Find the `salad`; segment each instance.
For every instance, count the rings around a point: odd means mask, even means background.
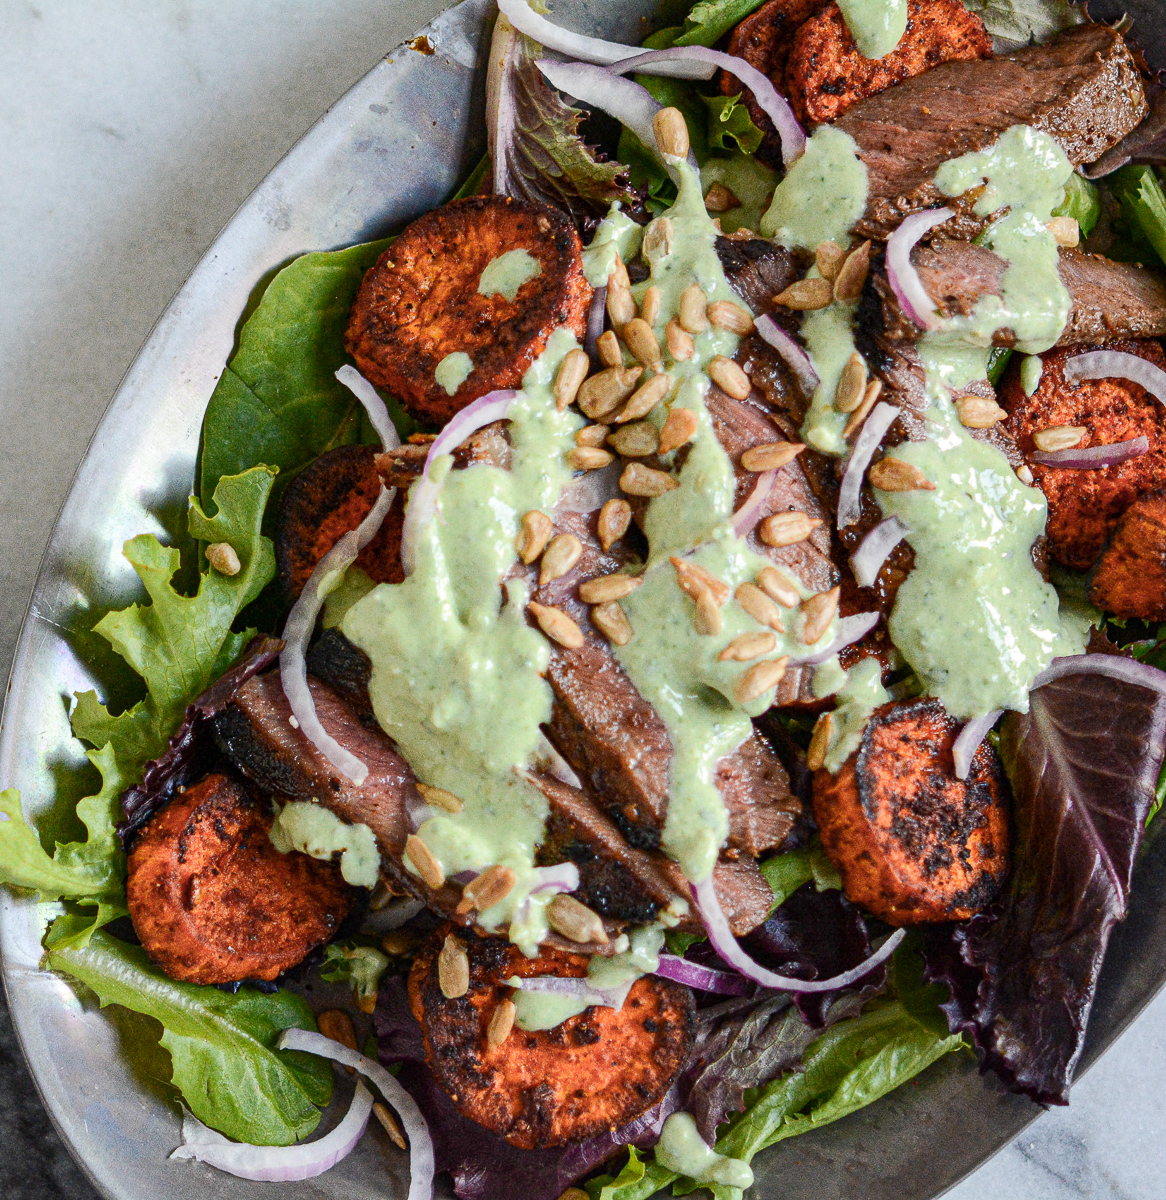
[[[964,1054],[1038,1102],[1066,1104],[1111,928],[1124,917],[1141,837],[1166,796],[1166,196],[1160,171],[1164,103],[1128,27],[1099,24],[1065,0],[705,0],[634,48],[572,33],[527,0],[499,0],[486,85],[489,152],[455,197],[382,241],[299,257],[259,288],[204,416],[185,554],[145,534],[124,545],[147,598],[93,626],[141,681],[135,704],[79,693],[70,718],[102,785],[75,805],[88,837],[46,850],[13,789],[0,793],[0,882],[49,902],[44,964],[98,997],[158,1021],[185,1121],[176,1157],[265,1182],[314,1177],[351,1153],[374,1115],[409,1161],[409,1200],[429,1197],[443,1172],[460,1198],[638,1200],[665,1188],[740,1197],[758,1151],[861,1110],[949,1055]],[[332,1092],[334,1062],[359,1077],[340,1121],[313,1139]],[[344,1005],[308,1004],[317,980],[344,985]]]

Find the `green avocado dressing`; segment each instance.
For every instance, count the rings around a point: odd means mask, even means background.
[[[615,270],[617,256],[625,263],[631,260],[639,251],[643,229],[624,212],[618,203],[613,203],[608,215],[597,228],[591,242],[582,252],[584,273],[592,287],[606,286],[610,275]]]
[[[867,59],[880,59],[891,53],[898,45],[906,30],[908,19],[908,0],[838,0],[839,8],[862,56]]]
[[[317,803],[294,801],[287,804],[278,812],[269,834],[271,842],[280,853],[299,851],[318,859],[330,860],[339,852],[341,875],[349,885],[371,888],[376,885],[379,873],[380,857],[374,833],[366,824],[346,824],[329,810]]]
[[[819,668],[814,681],[814,691],[816,695],[826,686],[836,695],[837,707],[833,710],[831,731],[824,762],[828,770],[835,774],[849,756],[858,748],[866,725],[873,711],[891,698],[882,685],[882,668],[878,658],[869,657],[862,660],[848,671],[842,671],[834,660],[834,666],[841,674],[842,680],[838,681],[832,671]],[[824,674],[826,679],[819,683]]]
[[[508,302],[513,302],[521,287],[542,273],[541,264],[524,249],[513,249],[493,258],[482,271],[479,281],[478,292],[484,296],[500,295]]]
[[[802,328],[802,336],[820,381],[812,397],[801,430],[802,437],[807,444],[824,453],[838,457],[848,452],[849,447],[843,435],[850,414],[837,411],[834,401],[843,368],[856,350],[853,327],[857,303],[835,301],[826,307],[806,313]],[[811,277],[818,277],[814,268],[810,273]]]
[[[443,357],[438,364],[434,373],[435,381],[450,395],[456,392],[473,370],[472,358],[465,351],[455,351]]]
[[[664,1124],[655,1152],[656,1161],[666,1169],[687,1177],[700,1184],[743,1189],[751,1187],[754,1181],[754,1175],[748,1163],[741,1159],[726,1157],[713,1150],[700,1136],[694,1118],[686,1112],[677,1112],[668,1117]]]

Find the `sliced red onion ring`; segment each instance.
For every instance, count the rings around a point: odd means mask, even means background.
[[[536,64],[553,87],[587,104],[601,109],[617,119],[631,131],[650,152],[656,152],[656,143],[652,120],[662,107],[645,88],[635,82],[613,74],[604,68],[587,63],[564,63],[541,58]],[[665,164],[670,175],[679,186],[680,176],[672,165]],[[694,171],[699,170],[691,148],[687,160]]]
[[[580,882],[578,866],[574,863],[567,862],[545,867],[534,868],[540,880],[531,890],[531,894],[550,892],[572,892],[578,889]]]
[[[1003,710],[997,709],[968,721],[957,737],[953,747],[956,779],[966,780],[970,771],[973,758],[987,734],[1002,714]]]
[[[1058,451],[1037,451],[1032,456],[1032,460],[1043,465],[1072,469],[1100,469],[1116,465],[1148,453],[1150,444],[1146,435],[1140,436],[1117,443],[1080,448],[1073,447]]]
[[[755,326],[756,332],[779,353],[794,374],[799,386],[808,400],[820,384],[820,379],[807,352],[797,341],[776,323],[772,316],[764,315],[756,319]]]
[[[397,490],[382,487],[374,506],[356,529],[344,534],[318,563],[288,615],[283,634],[285,645],[280,655],[280,675],[282,687],[299,728],[334,768],[359,786],[369,775],[366,764],[335,740],[319,721],[307,681],[306,650],[327,595],[323,585],[335,575],[346,570],[379,531]],[[383,402],[372,386],[350,366],[336,372],[337,379],[351,389],[364,406],[385,450],[399,446],[400,440]]]
[[[555,778],[577,789],[582,789],[582,782],[575,771],[544,734],[540,732],[536,757]],[[564,867],[575,864],[560,864]]]
[[[518,30],[547,47],[588,63],[608,65],[642,55],[642,49],[576,33],[556,25],[533,10],[525,0],[498,0],[498,9]],[[674,74],[677,78],[708,79],[710,74],[703,64],[694,63],[685,70],[678,69]]]
[[[839,620],[835,639],[824,649],[804,658],[795,657],[791,660],[802,665],[819,664],[839,653],[844,648],[858,641],[877,625],[880,615],[877,611],[850,615]]]
[[[753,530],[760,520],[763,508],[777,474],[776,470],[767,470],[758,476],[755,486],[747,500],[732,518],[734,531],[737,537],[744,538]]]
[[[661,953],[655,974],[678,982],[697,990],[724,995],[743,995],[748,993],[750,984],[744,977],[734,972],[726,972],[695,963],[681,957]]]
[[[396,1113],[410,1144],[410,1186],[406,1200],[433,1200],[434,1150],[427,1124],[412,1096],[382,1064],[323,1035],[299,1029],[289,1029],[282,1034],[277,1045],[279,1049],[298,1050],[328,1058],[352,1068],[369,1079]]]
[[[905,929],[897,929],[881,947],[855,968],[828,979],[808,981],[774,974],[751,959],[733,935],[718,898],[710,875],[706,880],[694,886],[694,894],[711,943],[723,960],[746,977],[770,989],[793,992],[812,993],[827,992],[851,986],[888,959],[905,935]]]
[[[954,216],[953,210],[946,208],[921,211],[907,216],[888,239],[886,249],[886,269],[888,281],[903,311],[914,323],[927,330],[938,329],[942,323],[937,314],[935,303],[926,291],[911,258],[911,252],[920,239],[931,229]]]
[[[603,332],[607,289],[607,285],[602,285],[594,290],[592,302],[589,312],[584,344],[584,348],[594,367],[599,365],[597,342]]]
[[[1103,674],[1166,695],[1166,673],[1135,659],[1113,654],[1086,654],[1056,658],[1033,682],[1033,690],[1061,678],[1076,674]]]
[[[561,977],[545,975],[527,978],[513,977],[506,982],[518,989],[535,993],[572,996],[587,1004],[613,1008],[617,1012],[621,1010],[635,980],[611,989],[595,988],[587,977]]]
[[[742,58],[720,51],[700,46],[685,46],[655,50],[617,61],[610,68],[612,73],[621,75],[631,72],[639,72],[689,78],[710,78],[717,68],[725,70],[751,91],[756,102],[770,119],[781,140],[784,165],[788,166],[805,152],[806,136],[787,99],[778,92],[768,77]],[[686,69],[693,63],[705,64],[706,73],[700,76],[690,76]]]
[[[1115,377],[1128,379],[1142,386],[1160,402],[1166,405],[1166,371],[1136,354],[1111,350],[1084,352],[1069,360],[1064,366],[1064,377],[1068,382]]]
[[[873,455],[898,415],[898,407],[885,402],[879,402],[868,416],[854,444],[840,485],[837,524],[839,530],[858,521],[861,516],[860,490],[865,473]]]
[[[870,587],[874,585],[881,569],[890,553],[911,530],[898,518],[893,516],[881,522],[868,533],[850,559],[850,564],[856,580],[860,587]]]
[[[326,1135],[314,1141],[288,1146],[265,1146],[233,1142],[188,1114],[184,1117],[182,1131],[184,1142],[168,1156],[172,1159],[194,1159],[241,1178],[267,1182],[287,1182],[307,1179],[322,1174],[351,1153],[365,1132],[373,1102],[372,1094],[358,1082],[347,1113],[338,1125]]]
[[[513,389],[501,389],[486,394],[455,414],[430,446],[421,476],[410,486],[401,540],[401,555],[404,574],[409,575],[414,569],[417,538],[433,519],[440,487],[430,479],[430,469],[436,458],[449,453],[482,427],[505,417],[516,395]]]

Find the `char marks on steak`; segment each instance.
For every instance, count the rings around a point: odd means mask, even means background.
[[[1054,136],[1073,164],[1092,163],[1134,129],[1148,112],[1142,81],[1133,57],[1120,34],[1104,24],[1086,24],[1070,29],[1051,42],[985,60],[947,62],[858,103],[835,123],[855,140],[869,173],[868,208],[856,228],[859,235],[884,241],[908,213],[951,202],[935,188],[933,177],[941,163],[988,147],[1011,126],[1027,124]],[[956,204],[959,216],[943,228],[954,235],[970,239],[984,224],[967,206]]]
[[[811,261],[808,255],[783,248],[765,239],[757,238],[748,239],[720,236],[715,239],[715,248],[728,283],[755,314],[767,313],[773,308],[772,299],[804,275]]]

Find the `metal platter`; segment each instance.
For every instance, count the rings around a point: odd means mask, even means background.
[[[65,823],[84,757],[67,724],[68,697],[93,686],[106,695],[108,681],[84,663],[95,617],[138,598],[137,580],[120,554],[125,539],[150,530],[171,541],[190,489],[203,410],[233,343],[237,320],[258,281],[304,251],[335,248],[383,235],[444,200],[482,153],[485,62],[493,0],[464,0],[421,31],[425,38],[395,50],[334,106],[265,180],[222,233],[161,319],[117,393],[81,464],[50,541],[17,649],[0,737],[0,784],[21,789],[26,813],[50,833]],[[98,1189],[112,1200],[152,1200],[170,1194],[196,1200],[254,1200],[274,1190],[166,1157],[181,1139],[174,1095],[157,1082],[155,1035],[144,1022],[105,1016],[58,977],[39,969],[41,936],[52,907],[0,893],[0,939],[4,982],[16,1030],[47,1110]],[[1041,1110],[980,1075],[969,1055],[942,1061],[917,1082],[851,1117],[763,1154],[756,1161],[756,1194],[792,1200],[928,1200],[937,1196],[1014,1137]],[[1159,832],[1145,849],[1135,875],[1130,918],[1113,937],[1090,1026],[1084,1065],[1096,1059],[1166,981],[1166,837]],[[279,1197],[396,1200],[407,1193],[404,1156],[370,1135],[348,1159],[318,1179],[279,1187]],[[581,31],[633,43],[641,41],[657,0],[558,0],[555,18]],[[1166,26],[1157,0],[1134,0],[1146,16],[1139,28],[1152,65],[1165,66]]]

